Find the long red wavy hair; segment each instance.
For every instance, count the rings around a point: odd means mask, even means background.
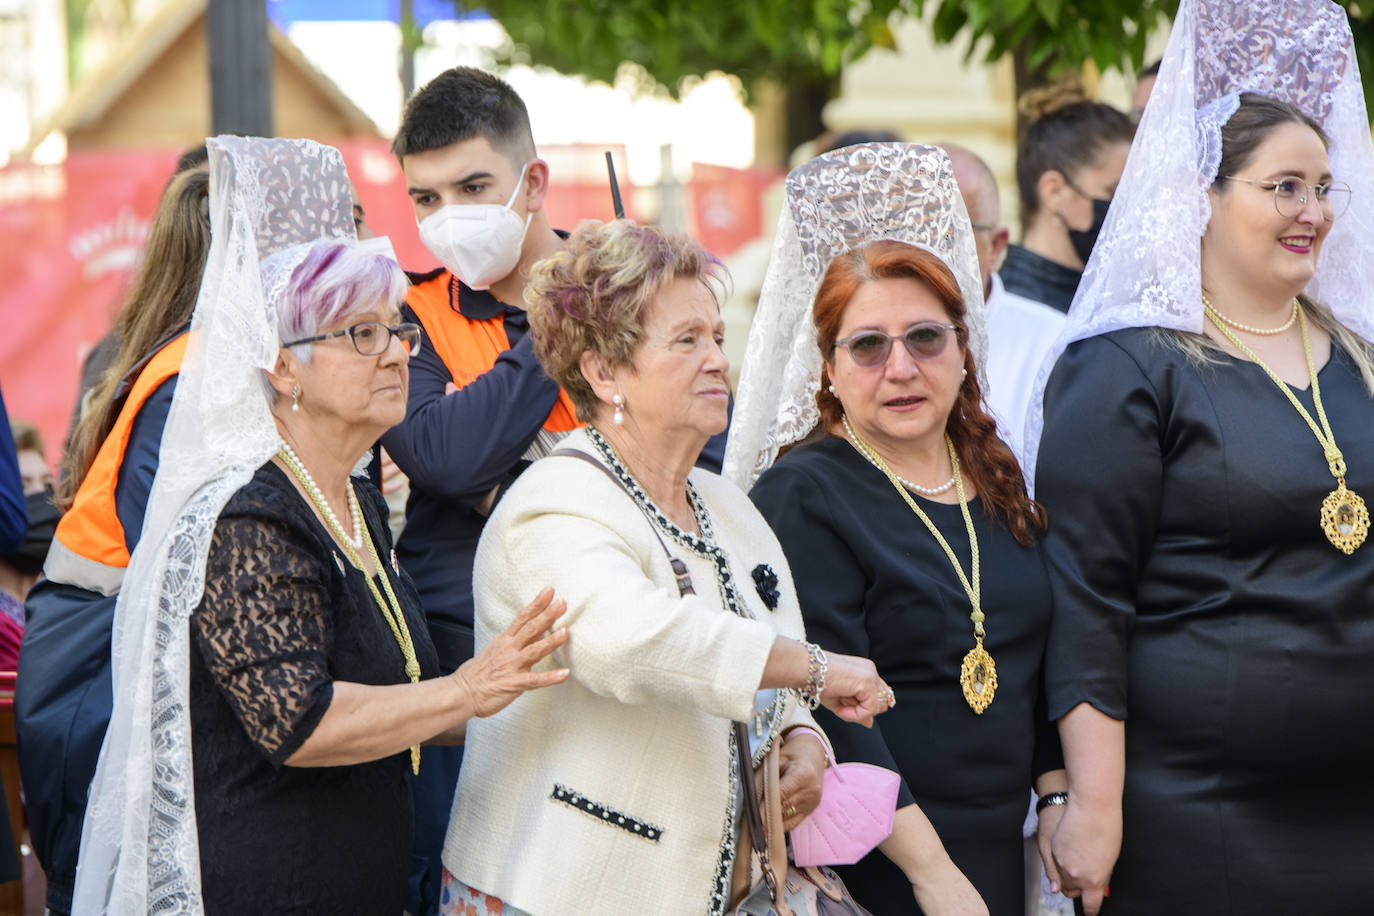
[[[817,401],[823,427],[832,431],[841,421],[843,410],[839,400],[829,392],[828,365],[833,358],[837,336],[848,304],[862,285],[878,279],[912,278],[930,289],[942,303],[950,322],[961,329],[957,336],[964,353],[964,368],[968,371],[945,426],[966,476],[980,496],[989,515],[1005,524],[1018,542],[1030,546],[1048,526],[1045,510],[1027,495],[1023,472],[1010,448],[997,436],[995,420],[985,411],[973,354],[967,346],[966,309],[961,291],[950,269],[932,253],[894,239],[866,243],[833,259],[822,279],[813,304],[818,346],[824,363]]]

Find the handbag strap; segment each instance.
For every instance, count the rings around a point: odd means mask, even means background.
[[[695,594],[690,574],[684,562],[671,552],[653,522],[646,514],[651,530],[667,557],[676,579],[676,583],[680,597]],[[592,465],[605,474],[633,499],[633,495],[623,481],[601,462],[584,451],[570,447],[562,447],[550,453],[550,457],[557,456],[565,456],[580,459]]]
[[[747,726],[736,720],[733,724],[740,783],[743,789],[745,812],[749,827],[751,847],[759,858],[763,877],[773,903],[778,901],[779,892],[776,874],[768,853],[767,837],[764,828],[760,801],[756,795]]]

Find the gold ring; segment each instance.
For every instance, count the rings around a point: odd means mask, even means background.
[[[790,818],[795,816],[797,812],[795,806],[789,806],[785,813],[786,817]]]

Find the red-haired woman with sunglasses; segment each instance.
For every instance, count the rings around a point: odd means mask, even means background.
[[[839,870],[856,898],[875,913],[910,912],[913,895],[923,912],[1017,916],[1023,911],[1022,825],[1032,773],[1043,795],[1064,789],[1059,746],[1043,709],[1042,664],[1052,604],[1048,576],[1036,540],[1045,527],[1044,513],[1026,494],[1021,470],[984,408],[966,328],[964,300],[952,271],[938,256],[912,245],[887,239],[862,245],[834,259],[822,279],[812,307],[823,365],[819,394],[822,438],[791,450],[761,477],[750,494],[778,535],[792,569],[809,635],[825,649],[873,658],[898,699],[882,723],[869,731],[824,718],[838,758],[882,765],[904,776],[893,834],[857,865]]]

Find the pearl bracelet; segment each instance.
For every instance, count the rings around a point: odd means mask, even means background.
[[[826,674],[828,667],[828,656],[817,644],[808,642],[804,644],[808,653],[808,676],[805,683],[798,693],[800,703],[809,710],[815,710],[820,704],[820,696],[826,685]]]

